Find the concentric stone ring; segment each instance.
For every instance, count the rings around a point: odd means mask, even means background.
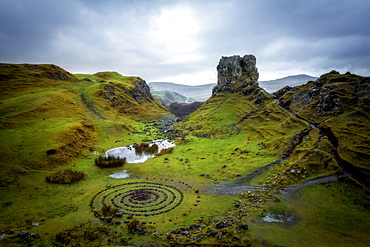
[[[131,182],[118,185],[105,189],[97,193],[92,199],[90,205],[92,210],[101,208],[104,206],[109,206],[118,208],[123,214],[126,214],[140,216],[150,216],[162,214],[172,210],[182,203],[184,196],[181,190],[174,186],[166,184],[153,182]]]

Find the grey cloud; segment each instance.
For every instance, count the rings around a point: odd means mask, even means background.
[[[285,0],[276,1],[260,0],[203,1],[187,0],[171,1],[167,0],[127,1],[70,0],[62,1],[40,0],[1,0],[0,19],[0,56],[1,62],[55,63],[73,72],[95,72],[103,70],[115,70],[123,74],[138,75],[148,80],[174,76],[184,73],[190,74],[215,68],[221,56],[252,54],[257,55],[257,61],[261,75],[266,72],[277,75],[297,72],[318,75],[328,69],[352,70],[370,75],[370,19],[368,13],[370,9],[370,2],[365,0],[322,0],[307,1]],[[159,14],[165,8],[169,9],[179,5],[191,7],[200,26],[200,30],[194,38],[198,48],[187,55],[198,55],[197,59],[189,60],[184,57],[176,57],[176,61],[170,60],[174,57],[164,49],[164,44],[153,39],[153,17]]]

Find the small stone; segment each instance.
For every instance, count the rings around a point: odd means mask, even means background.
[[[28,234],[28,232],[24,230],[21,230],[18,234],[18,236],[22,237],[26,237]]]
[[[123,213],[124,212],[120,211],[116,213],[117,218],[118,217],[122,217]]]
[[[239,228],[243,230],[248,230],[249,229],[249,225],[248,227],[247,223],[243,223],[239,225]]]

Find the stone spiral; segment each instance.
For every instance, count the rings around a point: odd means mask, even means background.
[[[172,210],[182,203],[184,197],[183,192],[174,186],[166,184],[153,182],[131,182],[110,187],[99,192],[92,198],[90,205],[92,210],[100,209],[104,206],[109,206],[118,208],[118,210],[124,214],[140,216],[150,216],[162,214]]]

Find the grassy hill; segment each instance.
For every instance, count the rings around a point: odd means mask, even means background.
[[[219,81],[210,97],[197,111],[166,129],[158,118],[172,116],[150,93],[147,85],[141,78],[123,76],[115,72],[102,72],[91,75],[81,74],[73,75],[56,65],[24,65],[0,64],[1,97],[0,102],[1,169],[0,198],[0,246],[258,246],[367,246],[369,239],[370,192],[350,173],[343,172],[341,162],[333,151],[337,147],[340,158],[358,167],[366,176],[368,112],[368,79],[353,75],[325,74],[316,81],[296,88],[286,88],[272,96],[259,87],[257,70],[254,56],[222,58],[218,67]],[[149,139],[164,138],[164,134],[175,141],[176,146],[142,163],[126,163],[122,167],[100,168],[93,161],[110,149],[145,142]],[[84,179],[67,184],[51,183],[51,179],[77,178],[82,174]],[[125,173],[125,178],[111,178],[112,173]],[[333,143],[333,134],[339,143]],[[357,139],[348,141],[353,134]],[[120,216],[119,211],[127,212]]]
[[[186,97],[178,93],[170,91],[164,90],[166,91],[151,91],[152,95],[158,99],[162,104],[168,106],[172,103],[176,103],[174,102],[181,103],[190,103],[194,102],[194,99]]]
[[[0,130],[2,139],[1,144],[2,160],[1,164],[3,179],[3,184],[8,173],[14,170],[49,168],[61,164],[69,163],[79,156],[96,147],[101,139],[101,133],[104,128],[112,128],[118,131],[128,132],[135,128],[136,123],[134,120],[156,119],[158,116],[168,114],[167,110],[156,100],[151,96],[147,98],[141,91],[143,80],[135,77],[125,77],[113,72],[104,72],[91,75],[73,75],[57,66],[53,65],[28,65],[0,64],[0,71],[1,89],[2,93],[0,109],[1,115]],[[45,154],[51,149],[56,154],[50,155]]]
[[[314,124],[319,126],[321,130],[332,135],[337,149],[340,156],[344,161],[348,163],[348,169],[351,170],[353,165],[354,172],[363,179],[366,183],[370,184],[370,173],[369,158],[370,146],[368,141],[368,137],[370,132],[369,121],[369,115],[370,79],[349,73],[341,74],[335,71],[331,72],[323,75],[315,81],[293,88],[287,88],[283,89],[277,93],[283,105],[299,116]]]

